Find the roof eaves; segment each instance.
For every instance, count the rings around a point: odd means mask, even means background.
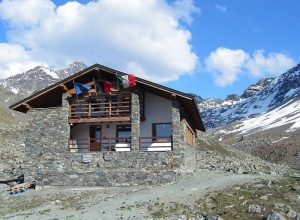
[[[40,95],[49,91],[50,90],[54,89],[60,85],[64,83],[66,83],[79,76],[96,68],[97,66],[97,64],[95,64],[77,73],[62,80],[55,83],[54,84],[47,87],[31,95],[24,99],[23,99],[16,103],[8,107],[11,109],[13,109],[20,106],[21,105],[29,101],[38,95]]]

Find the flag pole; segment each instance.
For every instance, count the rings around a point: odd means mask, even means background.
[[[79,101],[77,93],[75,87],[75,83],[73,79],[74,91],[75,92],[77,99],[77,103]]]
[[[94,78],[93,77],[93,81],[96,93],[96,96],[99,107],[100,109],[100,106],[98,94],[96,83]]]

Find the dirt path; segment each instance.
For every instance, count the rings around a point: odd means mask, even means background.
[[[257,181],[263,179],[272,179],[277,177],[273,175],[238,175],[230,173],[222,173],[207,171],[199,171],[188,177],[182,179],[176,183],[160,186],[112,187],[98,188],[100,187],[86,188],[65,188],[51,187],[40,190],[27,192],[20,196],[14,197],[3,200],[0,206],[0,213],[2,218],[17,219],[21,217],[25,219],[123,219],[139,219],[151,217],[148,207],[158,202],[167,204],[172,202],[174,203],[189,204],[199,199],[209,192],[220,190],[236,185]]]

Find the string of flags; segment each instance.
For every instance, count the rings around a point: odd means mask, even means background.
[[[133,74],[130,74],[122,76],[118,75],[116,77],[116,85],[118,90],[125,89],[125,88],[134,87],[136,84],[135,77]],[[97,92],[109,92],[113,91],[112,87],[112,83],[107,81],[103,81],[101,86],[101,84],[99,82],[95,83],[95,88]],[[79,95],[84,93],[88,91],[92,88],[92,86],[85,84],[74,82],[74,88],[76,95]]]

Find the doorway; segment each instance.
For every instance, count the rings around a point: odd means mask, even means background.
[[[101,125],[90,125],[90,151],[101,151]]]

